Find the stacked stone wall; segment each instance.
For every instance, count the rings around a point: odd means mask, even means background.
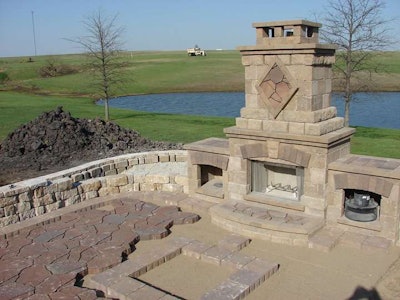
[[[130,154],[99,160],[59,172],[5,186],[0,187],[0,227],[15,223],[93,198],[130,191],[154,191],[187,192],[187,175],[177,174],[143,174],[137,175],[133,172],[127,172],[136,166],[147,164],[160,164],[174,162],[187,162],[187,152],[182,150],[169,151],[150,152]]]

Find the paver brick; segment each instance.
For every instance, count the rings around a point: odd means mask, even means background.
[[[151,287],[147,285],[144,285],[143,287],[137,290],[126,296],[126,300],[148,299],[152,299],[157,300],[162,298],[166,293],[163,292],[155,288]]]
[[[193,241],[193,242],[187,245],[182,248],[182,254],[187,255],[185,256],[192,257],[198,259],[202,258],[201,257],[201,254],[205,252],[207,250],[212,247],[208,244],[203,243],[199,241]]]
[[[204,251],[201,255],[201,260],[218,265],[221,265],[221,261],[226,257],[232,253],[232,251],[228,249],[222,248],[215,246],[214,246]]]
[[[230,268],[236,269],[240,269],[244,267],[244,266],[248,264],[256,258],[253,256],[249,256],[239,253],[235,252],[231,254],[230,254],[226,257],[222,259],[221,264],[222,266],[226,266]]]
[[[94,275],[87,280],[89,281],[88,285],[90,288],[99,290],[103,291],[106,291],[108,287],[109,286],[119,281],[123,275],[124,274],[121,274],[117,271],[113,269],[109,269],[101,273]]]
[[[32,286],[36,286],[40,284],[43,281],[50,276],[51,276],[51,272],[43,265],[39,264],[40,265],[34,265],[30,267],[23,269],[20,274],[17,281],[22,284],[27,284]]]
[[[245,270],[249,270],[258,273],[262,276],[262,281],[265,281],[279,269],[279,265],[276,263],[270,262],[257,258],[256,258],[242,268]]]
[[[87,274],[87,266],[85,262],[79,262],[68,260],[64,260],[62,261],[58,261],[54,263],[50,264],[46,266],[47,270],[51,272],[53,274],[63,274],[72,272],[84,276]]]
[[[139,281],[129,277],[121,277],[119,281],[107,287],[107,297],[116,298],[120,299],[121,300],[127,299],[127,297],[139,289],[144,287],[146,285],[145,284]]]
[[[260,285],[263,281],[264,276],[260,275],[260,273],[249,270],[242,269],[232,274],[229,278],[231,280],[235,282],[237,282],[241,284],[246,285],[249,287],[249,291],[253,291],[256,287]]]
[[[239,251],[250,243],[250,239],[249,238],[233,234],[228,235],[218,242],[218,246],[224,248],[234,251]]]
[[[65,274],[54,274],[51,276],[45,279],[45,280],[35,287],[35,293],[44,294],[49,294],[54,292],[58,290],[60,287],[65,286],[73,286],[75,282],[76,278],[76,274],[72,273],[69,273]]]
[[[14,282],[10,282],[12,283],[5,284],[1,284],[0,287],[0,294],[2,298],[2,300],[15,299],[22,299],[34,294],[34,287],[27,285]]]
[[[230,300],[243,299],[249,292],[249,288],[247,285],[236,282],[229,279],[228,279],[213,289],[204,294],[201,298],[203,300],[216,300],[214,299],[223,300]]]

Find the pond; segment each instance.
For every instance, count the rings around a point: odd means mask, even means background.
[[[225,92],[207,93],[186,93],[156,94],[132,96],[121,97],[113,99],[109,103],[111,107],[150,112],[178,114],[230,117],[236,117],[240,116],[240,110],[245,104],[245,95],[241,92]],[[400,129],[400,92],[385,92],[383,93],[355,93],[355,100],[351,103],[350,112],[350,125],[372,127]],[[340,94],[332,94],[332,105],[337,107],[338,111],[338,116],[344,116],[344,102]],[[101,99],[98,104],[103,105]]]

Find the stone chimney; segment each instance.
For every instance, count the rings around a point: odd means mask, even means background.
[[[321,24],[304,20],[296,20],[294,21],[266,22],[252,24],[256,31],[256,45],[238,47],[242,57],[242,63],[245,68],[245,84],[246,102],[245,106],[241,111],[241,117],[237,118],[236,123],[237,128],[283,133],[318,136],[343,128],[343,118],[336,117],[336,108],[331,106],[332,65],[335,61],[335,46],[328,44],[319,44],[318,33]]]

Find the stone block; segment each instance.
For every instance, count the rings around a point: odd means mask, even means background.
[[[139,161],[137,157],[133,158],[128,159],[128,165],[130,166],[134,166],[139,164]]]
[[[327,173],[326,169],[309,168],[310,175],[310,179],[312,183],[316,184],[321,183],[326,183]]]
[[[36,207],[35,208],[35,213],[37,216],[42,215],[45,213],[46,213],[45,207],[43,206],[38,206]]]
[[[242,56],[242,63],[245,67],[246,66],[263,65],[264,63],[264,56],[262,55],[253,55],[249,56]]]
[[[204,294],[201,298],[201,300],[213,300],[218,299],[222,300],[235,299],[243,299],[250,291],[250,290],[248,285],[233,281],[229,279],[228,279],[213,289]]]
[[[234,270],[241,269],[249,263],[255,259],[255,257],[242,254],[243,253],[234,252],[226,257],[221,261],[221,265],[224,266],[228,267]]]
[[[104,172],[102,168],[101,167],[98,167],[90,169],[88,171],[90,174],[91,178],[94,178],[103,176]]]
[[[291,55],[291,64],[295,65],[299,65],[302,66],[306,65],[310,66],[313,65],[314,59],[314,55],[310,54],[298,54],[294,55],[295,54]]]
[[[128,179],[126,175],[122,174],[123,175],[118,175],[110,176],[106,177],[107,187],[116,187],[123,186],[127,184],[128,184]]]
[[[247,184],[247,182],[248,176],[246,171],[237,171],[235,172],[229,172],[228,177],[229,182],[241,184]]]
[[[31,203],[29,202],[19,202],[17,205],[17,210],[19,214],[22,214],[30,210],[31,208]],[[4,210],[5,212],[7,211],[5,210]]]
[[[78,195],[78,189],[76,188],[72,188],[74,189],[67,190],[63,192],[61,192],[61,198],[62,200],[66,200],[67,199],[75,196]]]
[[[267,109],[255,108],[242,108],[240,111],[240,116],[243,118],[250,119],[260,119],[262,120],[267,119],[268,115],[268,111]]]
[[[348,232],[344,232],[342,236],[340,238],[340,244],[350,247],[356,248],[357,249],[361,249],[363,243],[367,237],[366,235],[359,233],[358,233],[347,231]]]
[[[84,180],[85,176],[84,178],[84,174],[80,173],[76,174],[73,174],[71,177],[73,182],[79,182],[83,180]]]
[[[104,172],[105,173],[114,169],[115,169],[115,167],[114,163],[110,163],[112,164],[103,165],[102,168]]]
[[[289,123],[284,121],[274,121],[264,120],[263,123],[263,130],[270,132],[275,132],[288,133],[289,129]]]
[[[189,178],[186,176],[182,176],[178,175],[174,177],[174,179],[175,183],[180,185],[183,186],[188,186],[189,182]]]
[[[69,206],[81,202],[81,197],[80,195],[76,195],[74,196],[69,198],[65,200],[65,206]]]
[[[115,162],[115,168],[118,169],[126,169],[128,166],[128,161],[126,160],[123,160]]]
[[[91,191],[98,191],[102,186],[101,181],[97,179],[93,178],[94,179],[90,179],[81,183],[78,188],[80,190],[84,193]]]
[[[134,177],[134,182],[137,183],[144,183],[145,181],[146,175],[139,174],[135,174],[133,175]]]
[[[0,208],[5,207],[11,205],[17,204],[18,203],[18,199],[17,196],[12,196],[8,197],[5,197],[0,199]]]
[[[56,202],[51,204],[45,205],[46,214],[47,212],[51,212],[57,210],[59,207],[60,209],[60,203],[62,202]]]
[[[26,210],[26,211],[22,213],[20,211],[19,215],[19,219],[20,221],[24,221],[24,220],[32,218],[36,216],[35,209],[29,209],[31,210]]]
[[[14,215],[4,217],[0,219],[0,227],[3,227],[12,224],[18,223],[20,220],[18,215],[14,214]]]
[[[118,174],[117,169],[113,169],[111,170],[105,171],[104,176],[110,176]]]
[[[115,186],[111,186],[109,187],[103,187],[99,189],[98,194],[100,196],[105,196],[109,195],[118,194],[119,192],[119,187]]]
[[[158,159],[160,163],[162,163],[169,162],[170,160],[170,155],[167,153],[162,153],[158,155],[159,157],[159,159]]]
[[[251,130],[262,130],[263,122],[262,120],[252,119],[248,119],[247,124],[247,128]]]
[[[224,248],[233,251],[239,251],[245,247],[250,244],[250,239],[246,237],[235,234],[232,234],[228,235],[218,242],[218,247]]]
[[[184,187],[182,185],[176,184],[163,184],[161,188],[161,191],[170,192],[178,193],[179,192],[184,192]]]
[[[82,197],[84,198],[81,200],[86,200],[94,198],[97,198],[99,195],[98,191],[91,191],[84,193]]]
[[[47,205],[55,202],[56,200],[54,194],[47,194],[42,197],[34,199],[34,205],[36,206],[43,205]]]
[[[158,155],[156,154],[149,154],[145,156],[145,164],[149,164],[158,163]]]
[[[12,204],[14,205],[10,205],[3,207],[4,214],[7,218],[8,217],[12,215],[15,215],[17,211],[16,205]]]
[[[138,191],[139,185],[138,183],[134,184],[128,184],[124,186],[121,186],[119,187],[120,193],[124,193],[129,192]]]
[[[239,128],[247,129],[247,127],[248,119],[243,118],[239,117],[237,118],[236,119],[236,126]]]
[[[57,185],[57,191],[61,192],[64,191],[71,189],[73,186],[73,181],[72,179],[68,177],[64,177],[64,178],[57,179],[53,181],[54,182],[52,183]]]
[[[289,133],[296,134],[304,135],[305,129],[305,127],[304,123],[298,123],[290,122],[289,125]]]
[[[178,162],[186,162],[187,160],[187,155],[183,154],[177,154],[175,157],[175,161]]]
[[[107,297],[119,299],[130,299],[129,296],[135,296],[134,292],[141,288],[142,288],[146,285],[142,282],[129,277],[121,277],[118,281],[108,286],[107,287]]]
[[[233,183],[229,183],[228,185],[228,189],[230,193],[236,194],[245,195],[249,192],[249,185],[247,184],[241,184]]]
[[[214,246],[204,251],[201,255],[201,260],[207,262],[217,265],[221,265],[221,261],[226,257],[231,254],[232,254],[233,251],[229,249]]]
[[[147,183],[169,183],[170,181],[169,175],[159,175],[156,174],[152,175],[147,175],[144,182]]]
[[[157,184],[151,183],[140,183],[140,191],[156,191],[157,189]]]

